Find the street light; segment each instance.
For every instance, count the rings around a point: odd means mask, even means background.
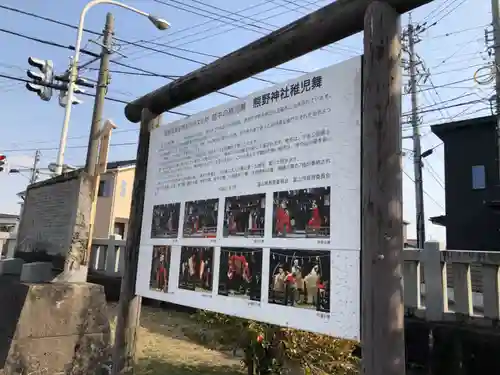
[[[62,166],[64,158],[69,122],[73,100],[73,95],[75,87],[75,82],[77,78],[79,57],[85,17],[90,8],[99,4],[109,4],[124,8],[148,18],[158,30],[167,30],[171,25],[165,20],[130,6],[114,0],[92,0],[84,7],[81,13],[77,34],[77,38],[75,46],[75,52],[70,71],[69,81],[67,89],[67,100],[65,108],[65,112],[63,125],[61,133],[59,149],[56,162],[57,165],[55,173],[58,175],[62,173]]]

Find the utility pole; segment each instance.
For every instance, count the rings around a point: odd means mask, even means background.
[[[405,375],[404,311],[402,278],[403,248],[401,134],[401,48],[399,15],[387,3],[375,1],[368,5],[364,23],[363,93],[362,152],[362,176],[361,267],[361,319],[362,375]]]
[[[38,169],[38,165],[40,161],[40,158],[41,154],[39,150],[36,150],[34,159],[32,171],[30,179],[30,184],[34,184],[36,181],[38,177],[39,170]]]
[[[498,157],[499,169],[500,171],[500,69],[499,71],[500,63],[500,15],[499,0],[492,0],[492,21],[494,41],[494,49],[495,57],[494,64],[496,76],[496,91],[495,91],[497,123],[497,140],[499,147],[499,153]]]
[[[415,52],[415,41],[416,37],[414,28],[413,28],[411,15],[410,14],[408,28],[408,47],[409,57],[410,85],[411,105],[411,121],[413,132],[412,136],[413,140],[413,155],[415,186],[416,212],[416,223],[417,247],[423,250],[425,241],[425,220],[424,209],[423,190],[422,167],[422,161],[419,124],[417,96],[417,78]]]
[[[109,11],[106,16],[106,23],[103,32],[103,41],[99,73],[93,113],[88,145],[85,168],[85,172],[91,176],[95,176],[96,167],[98,156],[99,143],[98,134],[100,130],[102,118],[102,115],[108,82],[110,56],[111,52],[114,29],[114,17]]]

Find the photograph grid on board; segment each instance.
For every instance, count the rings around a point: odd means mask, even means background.
[[[185,211],[183,229],[183,238],[215,238],[217,234],[217,227],[219,199],[208,199],[204,200],[189,201],[185,203]]]
[[[149,283],[150,289],[156,291],[167,292],[168,288],[168,283],[171,265],[171,258],[172,248],[169,246],[153,246],[152,252],[151,267],[150,281]]]
[[[330,312],[330,279],[331,257],[330,250],[306,250],[284,249],[270,249],[269,288],[269,292],[268,303],[306,309],[311,309],[322,312]]]
[[[213,288],[214,247],[200,247],[182,246],[181,250],[178,288],[182,289],[201,292],[211,292]]]
[[[250,248],[221,248],[219,271],[219,283],[218,294],[237,298],[251,300],[260,302],[261,298],[262,272],[262,262],[263,250]]]
[[[361,98],[362,58],[356,58],[253,93],[240,100],[218,106],[157,128],[151,140],[147,183],[142,245],[172,245],[172,256],[168,251],[142,254],[140,290],[157,299],[259,321],[322,333],[343,336],[345,327],[355,327],[346,331],[349,337],[359,337],[359,276],[355,271],[358,263],[345,260],[359,255],[360,212]],[[173,213],[179,211],[176,224]]]

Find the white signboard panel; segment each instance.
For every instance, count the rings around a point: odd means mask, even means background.
[[[320,70],[229,103],[153,130],[149,157],[137,284],[137,293],[146,297],[286,326],[348,338],[359,338],[360,302],[360,246],[361,56],[334,66]]]

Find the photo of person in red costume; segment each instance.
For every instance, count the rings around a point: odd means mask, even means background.
[[[256,194],[254,195],[227,197],[225,201],[224,222],[224,229],[223,233],[224,237],[264,237],[265,205],[265,194]]]
[[[219,288],[218,293],[221,295],[234,297],[259,301],[261,300],[262,249],[242,248],[221,248],[221,253],[219,279]]]
[[[150,289],[157,291],[167,292],[168,284],[169,271],[171,258],[171,246],[154,246],[153,248],[150,281]]]
[[[330,237],[330,187],[315,188],[278,192],[274,193],[273,216],[273,237],[307,238]]]
[[[172,203],[170,204],[155,205],[153,208],[152,218],[151,233],[151,238],[178,238],[180,210],[180,203]]]
[[[204,292],[208,292],[212,291],[213,283],[213,261],[214,249],[211,247],[189,247],[183,246],[181,249],[181,255],[179,273],[179,288],[195,291]]]
[[[186,202],[185,206],[185,210],[183,232],[183,238],[189,237],[216,238],[217,228],[217,224],[218,208],[219,204],[218,199],[210,199],[206,200],[201,200]]]

